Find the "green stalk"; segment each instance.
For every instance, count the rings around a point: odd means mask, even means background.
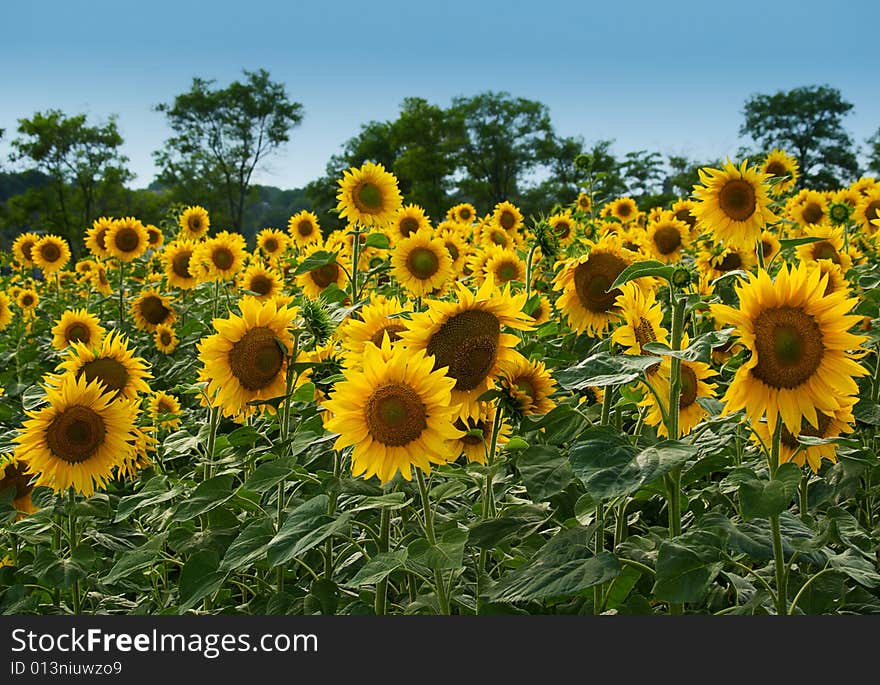
[[[71,558],[78,541],[75,504],[76,500],[74,488],[72,486],[69,491],[69,520],[68,543]],[[72,590],[73,612],[76,616],[81,613],[80,591],[79,581],[77,578],[74,582]]]
[[[118,320],[119,332],[123,331],[124,315],[124,280],[125,262],[119,260],[119,281]]]
[[[533,265],[533,259],[537,246],[538,245],[533,245],[528,252],[526,264],[526,301],[530,300],[531,294],[532,275]]]
[[[489,446],[487,450],[487,464],[486,479],[482,499],[481,521],[486,521],[493,515],[494,503],[493,481],[494,477],[494,460],[497,447],[497,440],[503,418],[503,410],[500,405],[496,405],[496,411],[493,423]],[[480,581],[485,572],[485,568],[488,555],[486,549],[480,549],[476,581],[476,599],[477,613],[479,613],[481,602],[480,596],[481,592]]]
[[[667,433],[670,440],[678,440],[680,436],[679,420],[681,384],[681,358],[670,357],[670,383],[667,414]],[[681,535],[681,467],[676,467],[665,478],[668,494],[669,537],[674,538]],[[686,299],[673,292],[672,297],[673,304],[670,348],[676,351],[681,349],[684,326],[684,318]],[[669,614],[676,615],[683,613],[683,605],[676,603],[669,603]]]
[[[594,553],[597,557],[604,549],[605,526],[604,523],[604,506],[601,501],[596,504],[596,521],[597,527],[595,535]],[[595,616],[601,614],[603,602],[603,584],[599,583],[593,587],[594,601],[593,608]]]
[[[774,558],[776,581],[776,606],[778,615],[787,615],[787,599],[785,562],[781,536],[779,515],[774,515],[769,517]],[[769,462],[770,478],[774,478],[778,467],[782,432],[782,417],[778,417],[773,435]]]
[[[875,367],[872,380],[871,401],[877,403],[880,398],[880,344],[875,347]]]
[[[433,519],[433,513],[431,508],[428,490],[424,475],[421,469],[415,468],[416,474],[423,507],[426,536],[430,545],[434,546],[436,542]],[[450,610],[449,601],[446,594],[446,590],[445,581],[442,574],[439,570],[434,570],[435,588],[440,606],[440,611],[442,615],[450,615]]]
[[[756,252],[758,264],[760,270],[766,270],[765,262],[764,258],[762,242],[759,238],[756,244]]]
[[[379,552],[389,552],[390,530],[390,510],[386,505],[381,508],[380,521]],[[385,616],[387,612],[387,595],[388,577],[386,576],[377,583],[375,601],[375,615]],[[417,473],[421,474],[421,470],[417,469]]]
[[[801,519],[805,521],[809,518],[808,492],[809,480],[810,477],[809,472],[805,472],[802,477],[799,489],[799,510]]]
[[[359,226],[353,232],[352,257],[352,267],[350,276],[351,296],[352,301],[350,306],[354,306],[358,299],[358,277],[359,267],[360,245],[360,239],[361,231]]]

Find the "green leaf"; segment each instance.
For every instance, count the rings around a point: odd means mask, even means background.
[[[315,396],[315,385],[311,382],[307,382],[295,390],[292,394],[291,399],[295,402],[302,402],[307,403],[313,401]]]
[[[375,232],[368,235],[364,244],[365,247],[370,247],[380,249],[390,249],[391,246],[386,234]]]
[[[733,332],[733,327],[716,331],[710,331],[694,339],[688,347],[682,350],[674,351],[665,344],[654,342],[646,343],[643,347],[644,351],[659,355],[678,358],[685,361],[711,363],[711,350],[727,343]]]
[[[408,548],[408,553],[411,560],[416,563],[433,570],[461,569],[464,550],[469,533],[467,529],[455,528],[446,532],[436,544],[430,545],[426,539],[421,538],[411,543]]]
[[[183,613],[194,606],[204,598],[216,592],[222,584],[227,573],[219,570],[219,556],[214,550],[203,550],[193,554],[185,564],[181,572],[179,582],[179,592],[181,603],[178,609],[179,613]]]
[[[618,576],[612,581],[606,594],[604,608],[608,610],[616,609],[623,605],[627,597],[643,574],[633,566],[625,565],[621,570]]]
[[[747,521],[756,518],[765,518],[778,515],[789,507],[793,498],[797,494],[802,476],[800,469],[796,464],[790,462],[780,466],[774,478],[769,481],[759,479],[751,469],[743,468],[735,469],[728,477],[729,482],[738,483],[743,519]]]
[[[554,445],[560,445],[579,436],[588,424],[587,420],[574,408],[566,404],[560,404],[547,414],[535,420],[525,417],[522,422],[521,429],[524,433],[541,430],[542,439]]]
[[[573,477],[571,465],[567,457],[556,447],[545,445],[535,445],[523,451],[518,458],[517,466],[529,495],[533,501],[540,501],[548,499],[560,492],[569,484]]]
[[[785,239],[780,239],[780,243],[781,249],[786,249],[803,245],[814,243],[824,239],[824,238],[812,236],[813,237],[805,237]]]
[[[331,536],[342,533],[348,528],[351,512],[346,512],[335,518],[326,514],[329,501],[328,495],[322,494],[308,500],[295,509],[284,522],[281,528],[268,544],[268,561],[273,566],[283,564],[313,548]]]
[[[392,552],[385,552],[377,554],[366,563],[345,585],[351,587],[359,587],[365,585],[374,585],[405,564],[409,555],[406,549],[400,549]]]
[[[403,492],[392,492],[379,496],[368,497],[360,504],[350,510],[353,512],[366,511],[366,510],[386,508],[390,510],[396,510],[404,507],[412,501],[412,498],[407,498]]]
[[[170,455],[188,455],[196,451],[199,446],[199,442],[198,438],[192,435],[186,430],[180,430],[166,437],[162,442],[163,450]]]
[[[243,489],[261,493],[269,490],[276,485],[290,476],[292,469],[283,462],[277,461],[265,463],[257,467],[243,485]]]
[[[185,500],[179,504],[174,517],[174,521],[187,521],[213,509],[231,498],[234,494],[233,485],[234,477],[230,474],[223,474],[200,483],[187,500]]]
[[[167,489],[168,480],[167,476],[155,476],[148,481],[140,492],[124,497],[119,500],[114,522],[122,521],[136,511],[146,507],[151,507],[174,498],[184,492],[184,486],[178,482],[171,490]]]
[[[852,550],[846,550],[842,554],[836,555],[829,555],[828,561],[831,567],[845,574],[860,584],[870,588],[874,588],[880,586],[880,574],[878,574],[874,563],[869,562],[863,557],[854,553]]]
[[[669,282],[676,267],[653,260],[646,260],[648,261],[637,262],[625,268],[619,275],[612,285],[608,289],[607,293],[613,290],[632,280],[644,277],[660,277]]]
[[[241,426],[230,433],[227,437],[230,445],[237,447],[249,445],[253,444],[263,436],[252,426]]]
[[[339,252],[331,252],[323,250],[319,250],[314,253],[301,262],[294,272],[294,276],[300,275],[324,266],[335,263]]]
[[[646,369],[659,362],[655,356],[623,355],[613,355],[608,352],[599,352],[570,367],[555,372],[554,376],[561,387],[570,390],[580,390],[591,386],[598,387],[604,387],[628,383],[641,377]]]
[[[110,585],[136,572],[156,564],[159,559],[167,537],[166,532],[150,538],[146,543],[139,547],[122,553],[110,571],[99,581],[103,584]]]
[[[656,598],[664,601],[681,603],[702,601],[708,592],[709,585],[721,569],[723,565],[721,561],[721,539],[713,532],[706,530],[693,530],[679,537],[661,542],[656,567],[656,580],[653,591]]]
[[[265,557],[268,545],[275,534],[275,527],[273,521],[267,517],[250,522],[230,545],[220,566],[221,571],[232,571],[252,564]]]
[[[862,397],[853,408],[853,415],[858,422],[874,426],[880,426],[880,405]]]
[[[468,543],[481,549],[489,549],[500,546],[511,538],[516,537],[520,539],[526,537],[536,529],[541,526],[546,516],[544,510],[535,505],[528,504],[510,508],[498,517],[474,523],[470,528]]]

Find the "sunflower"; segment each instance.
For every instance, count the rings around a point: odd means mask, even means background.
[[[516,234],[523,225],[523,216],[520,210],[510,202],[505,201],[497,204],[493,210],[492,219],[493,223],[505,231],[512,234]]]
[[[106,240],[107,234],[114,224],[114,219],[107,217],[101,217],[94,220],[91,227],[86,230],[85,243],[86,247],[95,258],[104,259],[111,256],[107,249]]]
[[[66,240],[54,235],[47,235],[36,241],[31,250],[32,260],[36,266],[42,269],[45,274],[53,274],[63,269],[70,259],[71,253],[69,246]]]
[[[625,354],[634,355],[651,354],[642,350],[643,345],[652,342],[668,345],[668,331],[662,326],[663,312],[653,290],[645,291],[633,282],[628,282],[621,287],[621,293],[616,299],[615,304],[623,316],[623,324],[615,329],[611,337],[611,341],[623,347]]]
[[[433,238],[429,230],[423,229],[400,241],[391,256],[392,273],[404,289],[414,297],[422,297],[441,287],[452,278],[452,260],[443,240],[439,238]]]
[[[106,333],[97,317],[89,313],[84,309],[65,311],[61,318],[51,330],[53,337],[51,344],[56,350],[63,350],[75,343],[82,343],[88,346],[94,346],[99,345]]]
[[[770,186],[770,193],[776,196],[780,196],[795,188],[799,175],[799,168],[797,160],[780,149],[773,149],[766,157],[760,169],[761,173],[767,175],[768,180],[779,180]]]
[[[343,179],[338,181],[340,187],[337,194],[339,217],[348,219],[352,223],[370,227],[374,226],[381,227],[391,222],[402,204],[402,200],[396,177],[390,173],[380,164],[366,162],[363,166],[344,172]]]
[[[491,277],[499,286],[515,281],[521,283],[525,283],[526,277],[526,265],[513,249],[495,248],[487,251],[489,253],[484,268],[484,272],[487,278]]]
[[[35,289],[29,287],[21,288],[16,295],[16,303],[24,312],[33,312],[39,304],[39,297]]]
[[[581,212],[588,213],[591,211],[593,205],[591,196],[586,193],[582,192],[580,192],[576,201],[576,209]]]
[[[177,219],[181,230],[178,239],[186,239],[196,241],[200,240],[207,235],[210,225],[210,220],[207,210],[200,206],[188,206]]]
[[[132,304],[131,309],[135,324],[138,329],[149,332],[154,332],[159,324],[172,325],[176,320],[176,315],[169,298],[151,288],[141,292]]]
[[[282,232],[273,228],[265,228],[256,235],[256,244],[266,257],[270,259],[277,259],[283,254],[287,247],[288,243],[288,237]]]
[[[464,434],[455,441],[455,450],[459,455],[463,454],[470,463],[487,464],[488,450],[492,441],[492,433],[497,409],[493,403],[482,403],[478,417],[456,418],[453,426]],[[508,442],[513,429],[506,419],[502,419],[498,433],[497,444],[502,445]]]
[[[516,244],[516,236],[513,232],[509,232],[494,223],[490,223],[480,229],[478,236],[479,243],[486,249],[497,248],[507,249],[508,248],[514,248]]]
[[[548,220],[550,227],[561,245],[566,246],[570,245],[574,240],[578,226],[576,221],[568,210],[552,215]]]
[[[12,506],[22,514],[29,514],[38,511],[32,501],[31,496],[34,486],[32,482],[33,476],[25,459],[9,453],[0,454],[0,496],[9,489],[13,489]]]
[[[199,380],[208,382],[207,393],[214,405],[220,407],[225,416],[243,418],[257,410],[250,402],[280,397],[285,393],[288,356],[292,353],[293,338],[289,329],[297,314],[296,308],[278,307],[273,299],[262,303],[252,297],[240,301],[241,315],[230,314],[226,319],[215,318],[213,323],[216,333],[205,338],[198,343],[199,357],[203,365],[199,373]]]
[[[687,224],[667,215],[657,221],[649,223],[647,230],[645,243],[651,255],[660,261],[667,264],[681,260],[683,252],[688,246],[690,242],[690,230]]]
[[[715,238],[729,244],[754,250],[754,246],[766,224],[778,220],[769,207],[768,186],[765,182],[767,176],[754,167],[749,167],[746,159],[739,168],[727,159],[722,169],[704,168],[699,170],[700,185],[694,186],[694,192],[697,202],[692,211],[700,223],[713,233]]]
[[[93,348],[81,342],[74,342],[58,369],[71,373],[78,378],[84,376],[87,382],[97,380],[101,382],[106,393],[114,398],[136,399],[139,392],[148,393],[150,389],[146,381],[152,377],[147,370],[147,364],[144,359],[135,356],[128,347],[126,338],[117,331],[113,331]],[[60,382],[57,376],[46,378],[50,385],[58,386]]]
[[[175,430],[181,426],[181,406],[179,400],[174,396],[162,391],[157,391],[148,399],[148,410],[155,426],[159,428],[163,428],[171,430]]]
[[[808,227],[805,233],[805,237],[820,238],[817,242],[797,246],[798,257],[803,261],[829,260],[840,266],[844,274],[852,267],[852,259],[844,249],[844,227],[836,228],[829,226],[818,226],[814,225]]]
[[[697,257],[695,263],[700,273],[706,276],[710,281],[720,277],[729,272],[739,270],[748,270],[754,267],[756,260],[756,254],[754,248],[739,247],[731,245],[727,247],[719,246],[710,250],[702,250]]]
[[[171,286],[183,289],[194,289],[200,282],[190,267],[196,265],[193,259],[196,244],[189,240],[184,239],[174,241],[166,246],[162,255],[167,283]]]
[[[404,239],[409,237],[421,230],[431,231],[431,224],[423,209],[417,205],[411,204],[402,207],[397,211],[391,223],[391,227],[395,238],[392,243],[400,239]]]
[[[195,248],[192,261],[202,269],[206,281],[221,281],[233,279],[243,267],[245,259],[245,240],[240,234],[223,231],[212,238],[199,243]],[[192,263],[190,269],[191,273],[193,269]]]
[[[455,381],[452,395],[454,403],[460,405],[460,417],[478,416],[478,398],[490,389],[491,382],[499,373],[502,365],[511,362],[520,355],[514,349],[519,340],[517,336],[502,332],[503,326],[526,331],[532,329],[530,318],[522,310],[525,303],[525,294],[512,296],[509,286],[502,291],[498,290],[491,278],[487,280],[475,295],[461,283],[456,283],[457,302],[428,301],[428,310],[414,315],[401,335],[403,344],[413,351],[423,351],[433,356],[435,369],[447,368],[446,374]]]
[[[117,478],[134,478],[138,472],[153,464],[149,454],[155,452],[158,441],[151,435],[155,428],[151,426],[143,427],[135,426],[130,435],[128,442],[131,449],[127,454],[122,457],[117,467]]]
[[[461,231],[451,226],[444,227],[444,225],[440,223],[436,235],[443,241],[452,261],[451,266],[453,274],[457,275],[461,273],[465,265],[470,254],[470,248],[469,244],[463,237]],[[456,224],[452,226],[460,226],[460,224]]]
[[[697,226],[697,218],[693,213],[696,203],[688,199],[680,199],[671,206],[671,211],[675,219],[683,222],[688,225],[692,237],[695,237]]]
[[[711,312],[719,322],[734,325],[741,341],[751,352],[751,358],[739,368],[725,395],[725,413],[744,409],[754,425],[765,412],[772,433],[779,415],[790,432],[800,431],[803,417],[815,428],[818,424],[817,411],[831,413],[844,406],[845,397],[857,395],[858,389],[853,377],[867,375],[867,371],[850,357],[866,338],[847,332],[861,317],[847,314],[858,302],[841,291],[825,294],[827,282],[818,270],[810,271],[802,264],[795,268],[783,266],[773,282],[765,271],[750,277],[748,283],[738,288],[739,308],[711,304]]]
[[[32,251],[34,246],[41,237],[36,234],[28,232],[19,235],[14,241],[12,247],[13,254],[17,263],[22,267],[31,267],[34,265]]]
[[[298,247],[306,247],[313,244],[322,244],[322,236],[318,218],[314,213],[303,210],[290,217],[288,224],[288,230]]]
[[[105,243],[108,254],[124,262],[130,262],[141,256],[146,250],[149,244],[149,240],[146,228],[141,221],[133,217],[126,217],[113,222],[105,237]]]
[[[401,313],[412,311],[397,299],[387,299],[383,297],[379,297],[359,310],[360,319],[348,319],[340,329],[340,335],[343,347],[346,351],[346,356],[349,367],[360,366],[365,346],[369,341],[381,348],[383,338],[387,336],[392,344],[400,339],[400,333],[406,329],[407,320],[399,316]]]
[[[863,176],[849,186],[853,190],[864,196],[877,187],[877,180],[873,177]]]
[[[161,230],[156,226],[152,224],[147,224],[145,227],[147,234],[148,248],[154,250],[161,248],[164,243],[164,236]]]
[[[273,269],[267,268],[256,264],[248,267],[240,277],[238,283],[239,287],[243,290],[253,292],[258,300],[263,301],[274,298],[282,294],[283,290],[283,284],[281,276]]]
[[[610,204],[610,215],[616,218],[622,223],[628,223],[634,221],[638,218],[639,212],[638,208],[634,200],[629,197],[625,197],[614,200]]]
[[[447,212],[446,217],[448,220],[467,225],[471,225],[477,220],[478,216],[475,207],[469,203],[460,203],[450,208]]]
[[[102,264],[96,264],[89,274],[91,284],[99,294],[106,295],[110,295],[113,290],[108,277],[106,267]]]
[[[854,213],[854,218],[858,223],[866,234],[873,236],[877,229],[873,222],[880,217],[880,185],[876,185],[867,191],[859,203]]]
[[[552,305],[546,296],[540,296],[532,305],[531,310],[527,305],[526,309],[527,313],[532,317],[536,326],[543,324],[550,320],[550,317],[553,311]]]
[[[808,190],[802,197],[800,201],[792,207],[791,214],[792,219],[803,227],[827,223],[829,218],[828,211],[829,207],[828,200],[824,194],[816,191]]]
[[[770,231],[766,230],[762,232],[760,239],[760,247],[764,265],[765,264],[769,264],[781,251],[781,244],[778,238]]]
[[[704,382],[716,374],[709,365],[701,362],[682,360],[680,368],[681,384],[679,399],[679,437],[687,435],[709,414],[698,401],[698,398],[714,398],[715,385]],[[669,437],[663,419],[663,413],[658,402],[658,395],[663,401],[663,410],[667,409],[670,390],[671,366],[670,358],[666,357],[661,363],[657,372],[648,380],[655,392],[647,392],[645,397],[639,404],[648,408],[644,420],[647,425],[656,426],[659,436]]]
[[[434,361],[421,350],[407,350],[397,346],[393,347],[386,338],[381,349],[370,343],[365,346],[362,371],[350,369],[345,372],[345,380],[336,384],[329,400],[323,404],[334,416],[327,421],[327,429],[340,434],[333,447],[338,450],[353,444],[352,476],[368,478],[376,475],[383,484],[389,482],[399,471],[405,480],[411,480],[414,466],[430,474],[431,464],[445,464],[456,458],[455,442],[462,434],[453,424],[458,408],[452,401],[451,394],[455,381],[444,374],[442,369],[434,369]]]
[[[156,349],[164,354],[171,354],[177,347],[179,340],[174,330],[170,325],[164,324],[157,324],[154,334],[154,342]]]
[[[592,335],[601,335],[617,317],[618,309],[614,302],[621,293],[619,287],[609,291],[610,287],[625,268],[635,261],[637,255],[621,246],[619,239],[615,236],[607,236],[597,243],[587,243],[591,249],[588,255],[568,260],[554,280],[554,289],[563,291],[555,304],[565,315],[571,327],[579,333],[587,331]]]
[[[500,379],[501,386],[516,406],[519,412],[525,415],[536,415],[545,414],[556,406],[554,401],[549,398],[555,391],[556,383],[543,362],[529,360],[523,357],[518,357],[502,368]]]
[[[0,290],[0,331],[6,328],[12,320],[13,314],[10,305],[10,300],[6,293]]]
[[[18,444],[16,455],[26,459],[31,471],[39,474],[35,485],[48,486],[59,493],[64,493],[71,487],[86,496],[91,496],[97,488],[103,487],[112,474],[112,470],[131,449],[127,441],[134,427],[137,410],[135,403],[116,400],[105,393],[99,381],[89,381],[84,377],[65,375],[57,387],[46,387],[48,406],[26,413],[30,418],[23,423],[23,432],[15,439]]]
[[[306,296],[312,299],[318,299],[325,289],[334,284],[342,290],[345,286],[347,279],[345,272],[337,261],[329,263],[312,269],[297,276],[296,281],[297,285],[301,287]],[[303,259],[307,258],[321,249],[317,245],[304,252]]]

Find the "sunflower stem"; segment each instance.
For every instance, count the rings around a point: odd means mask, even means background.
[[[72,559],[74,549],[78,545],[76,515],[76,497],[74,487],[69,488],[69,510],[68,515],[69,521],[68,540],[69,552]],[[81,612],[79,580],[75,578],[72,589],[72,595],[73,613],[78,616]]]
[[[597,556],[604,550],[605,526],[604,516],[605,516],[604,504],[600,500],[596,506],[596,528],[594,548],[594,555]],[[594,615],[599,615],[602,611],[604,585],[600,583],[593,587],[594,600],[593,607],[593,611]]]
[[[779,515],[774,515],[769,517],[774,558],[776,581],[776,606],[778,615],[787,615],[787,607],[786,572],[785,566],[784,553],[782,544]],[[782,432],[782,419],[777,417],[772,440],[769,464],[770,478],[774,478],[778,467]]]
[[[423,508],[425,525],[425,531],[429,544],[433,547],[436,543],[436,538],[434,529],[433,514],[430,502],[427,486],[424,475],[421,469],[415,468]],[[436,569],[434,572],[435,585],[435,589],[440,607],[440,614],[449,616],[450,612],[449,602],[446,591],[446,587],[442,572]]]
[[[119,280],[118,321],[119,330],[123,332],[123,326],[124,320],[123,316],[124,308],[124,288],[125,284],[124,280],[125,262],[119,259]]]
[[[494,502],[493,484],[494,476],[494,459],[497,448],[497,441],[503,419],[503,409],[500,405],[496,405],[496,409],[489,446],[487,450],[487,465],[485,486],[482,497],[482,506],[481,513],[482,521],[487,521],[492,513]],[[481,589],[481,580],[485,573],[485,568],[488,555],[486,549],[481,549],[479,556],[476,583],[476,597],[477,615],[480,611],[481,603],[480,593]]]
[[[608,386],[603,397],[603,401],[601,409],[600,421],[601,425],[608,425],[610,421],[610,412],[612,404],[614,391],[614,386]]]
[[[877,403],[880,398],[880,344],[875,347],[875,367],[872,380],[871,399],[872,403]]]
[[[762,242],[759,238],[756,244],[756,252],[758,264],[760,270],[766,270],[765,261],[763,251],[763,246]]]
[[[352,266],[350,275],[351,297],[351,306],[354,306],[358,300],[358,289],[359,262],[360,254],[360,241],[361,231],[358,225],[353,231],[352,256]]]
[[[804,471],[799,488],[799,511],[801,519],[805,522],[809,520],[809,512],[808,491],[810,475],[808,471]]]
[[[533,245],[530,249],[527,256],[526,267],[526,303],[530,299],[531,295],[532,276],[533,266],[533,260],[534,254],[537,248],[537,245]]]
[[[390,532],[390,508],[384,505],[381,510],[380,519],[380,531],[378,548],[380,553],[384,553],[389,551]],[[376,584],[375,609],[375,615],[385,616],[387,612],[387,594],[388,580],[387,575]],[[416,469],[418,474],[421,475],[421,470]]]
[[[678,440],[680,436],[679,420],[680,416],[681,370],[681,359],[673,356],[670,360],[670,382],[667,415],[667,432],[669,440]],[[678,537],[681,533],[681,466],[671,471],[666,478],[668,497],[669,534],[670,538]],[[675,351],[680,350],[684,331],[686,298],[673,292],[672,299],[673,303],[670,348]],[[677,615],[683,613],[683,606],[678,603],[669,603],[669,614]],[[670,282],[670,287],[674,292],[674,287]]]

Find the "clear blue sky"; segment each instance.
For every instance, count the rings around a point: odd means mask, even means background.
[[[86,112],[97,121],[117,113],[138,187],[147,185],[155,174],[151,154],[169,134],[162,116],[151,108],[188,89],[193,76],[216,79],[224,85],[248,69],[266,68],[305,109],[305,118],[287,146],[257,176],[260,183],[297,188],[322,173],[328,157],[367,120],[393,118],[403,97],[417,95],[446,106],[454,96],[499,89],[547,103],[557,132],[593,140],[613,137],[617,153],[644,148],[705,159],[735,153],[743,101],[752,93],[823,83],[839,88],[856,109],[845,123],[860,145],[880,126],[878,59],[880,52],[880,3],[868,0],[845,3],[780,0],[717,2],[623,2],[480,0],[433,2],[376,0],[312,2],[204,2],[43,1],[38,3],[4,2],[0,63],[0,126],[13,136],[17,119],[42,109],[59,108],[69,113]],[[9,146],[0,142],[0,155],[6,156]]]

